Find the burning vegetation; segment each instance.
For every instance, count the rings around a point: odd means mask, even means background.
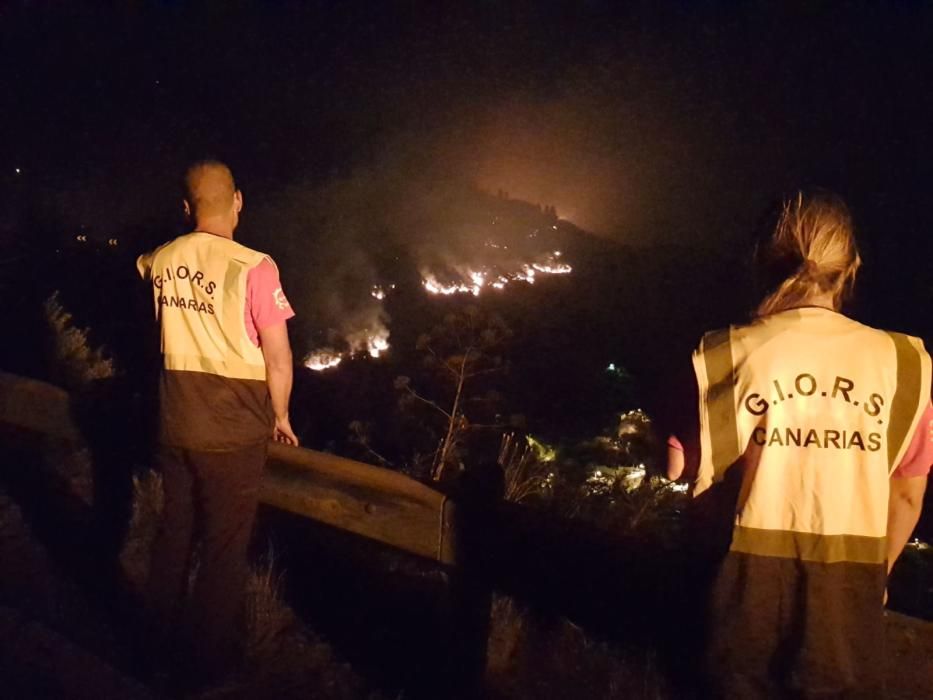
[[[281,260],[305,261],[304,265],[283,265],[286,287],[300,312],[293,326],[304,340],[296,343],[306,368],[316,371],[333,370],[352,358],[380,358],[392,344],[388,312],[398,316],[396,325],[425,308],[418,298],[500,296],[506,287],[538,285],[543,278],[571,275],[580,229],[560,218],[551,203],[533,203],[510,198],[507,192],[482,190],[470,178],[453,173],[419,144],[417,149],[405,141],[389,143],[372,163],[324,183],[297,183],[266,200],[250,214],[258,233],[275,232],[267,247]]]
[[[342,352],[329,347],[314,351],[308,354],[304,361],[305,367],[315,371],[321,371],[336,367],[345,359],[364,356],[378,358],[389,349],[389,330],[380,324],[376,329],[365,328],[346,334],[346,342],[349,348]]]
[[[513,268],[498,266],[484,266],[476,268],[460,265],[445,269],[444,273],[437,273],[425,268],[420,269],[422,288],[431,295],[449,296],[459,294],[467,294],[478,297],[484,289],[502,290],[512,282],[523,282],[531,285],[542,275],[566,275],[572,272],[572,266],[561,260],[561,250],[539,256],[538,261],[518,264]],[[322,371],[339,366],[344,359],[367,356],[377,359],[389,349],[389,329],[380,322],[375,328],[363,327],[345,334],[347,349],[340,351],[330,346],[314,350],[305,357],[304,364],[309,370]],[[396,289],[396,284],[384,285],[371,286],[370,296],[381,304],[386,299],[389,292]],[[441,282],[440,277],[448,281]]]
[[[449,282],[441,282],[436,273],[426,269],[421,269],[422,285],[428,293],[438,295],[470,294],[478,297],[484,289],[502,290],[510,283],[516,281],[534,284],[537,275],[560,274],[571,274],[573,267],[561,260],[562,254],[560,250],[540,257],[539,261],[528,263],[520,263],[516,270],[497,266],[483,267],[476,269],[459,266],[454,268],[452,273],[448,273]]]
[[[527,204],[468,190],[457,192],[456,197],[463,200],[442,215],[432,212],[419,217],[418,225],[442,232],[428,238],[411,233],[397,234],[405,238],[397,246],[401,252],[379,262],[377,254],[355,249],[326,274],[324,278],[335,281],[326,289],[324,314],[329,325],[324,342],[314,342],[304,359],[304,366],[317,372],[331,369],[352,358],[379,358],[389,349],[389,318],[385,309],[395,296],[422,293],[438,297],[467,296],[478,297],[485,291],[500,293],[514,283],[533,285],[546,276],[564,276],[573,273],[573,268],[558,245],[571,225],[559,221],[551,208],[543,209]],[[412,272],[417,272],[418,289],[401,281],[412,279]]]

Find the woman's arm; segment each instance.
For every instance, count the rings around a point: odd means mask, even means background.
[[[891,478],[890,483],[890,493],[889,498],[886,553],[888,572],[889,574],[917,524],[922,508],[927,481],[927,475],[909,478]]]
[[[667,435],[666,448],[666,477],[671,480],[693,480],[696,476],[699,464],[699,441],[698,388],[691,364],[678,373],[675,384],[670,390],[666,409],[660,419],[662,435]]]

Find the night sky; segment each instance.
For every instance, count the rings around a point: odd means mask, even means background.
[[[903,317],[927,312],[931,300],[930,185],[933,112],[933,9],[926,3],[670,3],[456,3],[124,2],[119,12],[81,9],[82,3],[21,2],[4,2],[0,15],[2,50],[0,220],[9,230],[19,201],[38,202],[67,224],[131,236],[140,223],[176,211],[179,173],[190,159],[212,154],[231,162],[249,207],[273,200],[288,208],[287,193],[379,171],[385,181],[450,177],[529,201],[555,205],[559,215],[603,236],[640,247],[664,242],[725,248],[751,228],[772,201],[798,187],[822,186],[839,192],[853,208],[876,289]]]
[[[444,405],[447,386],[435,378],[419,337],[451,312],[474,304],[504,317],[512,331],[498,372],[469,385],[490,415],[470,419],[475,428],[514,424],[552,444],[590,446],[599,431],[618,430],[620,412],[637,407],[659,417],[684,409],[678,373],[703,330],[720,327],[754,308],[743,251],[775,203],[800,189],[824,188],[839,193],[852,209],[864,262],[850,315],[869,324],[920,336],[933,349],[933,2],[575,0],[571,2],[468,1],[156,1],[0,0],[0,295],[5,313],[0,370],[57,381],[43,302],[55,289],[77,328],[89,328],[87,344],[114,358],[116,391],[132,394],[135,410],[110,420],[124,403],[74,403],[92,424],[103,415],[109,440],[146,444],[122,426],[155,399],[158,362],[150,289],[137,278],[136,255],[183,232],[180,183],[187,164],[209,156],[229,163],[246,200],[236,239],[274,256],[297,316],[288,326],[297,369],[290,418],[304,445],[370,461],[375,449],[401,467],[414,451],[433,455],[437,433],[398,407],[397,376]],[[393,561],[339,539],[285,565],[291,577],[311,561],[311,586],[292,585],[310,600],[304,611],[339,651],[378,659],[375,677],[391,697],[443,676],[453,655],[432,640],[428,655],[393,640],[447,620],[449,601],[425,604],[424,591],[442,578],[418,574],[418,587],[397,596],[414,565],[393,563],[385,582],[365,573]],[[619,595],[619,571],[642,570],[602,540],[554,546],[581,531],[560,519],[533,533],[522,514],[523,530],[495,529],[495,537],[524,552],[506,570],[533,575],[544,600],[584,581],[569,609],[598,610],[600,627],[632,632],[626,600],[659,601],[668,589],[635,576],[631,594]],[[496,212],[513,228],[513,269],[544,252],[574,267],[572,274],[540,274],[533,285],[512,277],[507,292],[429,296],[424,272],[474,270],[509,246]],[[462,494],[481,493],[499,444],[499,428],[471,437]],[[570,636],[548,618],[546,628],[598,655],[577,669],[601,669],[600,652],[576,627]],[[654,637],[637,633],[637,655],[658,683]],[[349,359],[332,372],[301,368],[321,349]],[[354,335],[391,344],[382,356],[352,345]],[[645,576],[675,573],[667,546]],[[933,489],[928,489],[922,538],[933,541]],[[352,425],[364,425],[374,447],[363,452]],[[632,617],[661,627],[651,606]],[[44,473],[10,481],[30,486],[52,476]],[[570,451],[568,474],[590,457]],[[40,525],[56,509],[37,500]],[[374,617],[384,595],[392,614]],[[681,614],[665,598],[663,616]],[[672,633],[691,628],[678,617]]]

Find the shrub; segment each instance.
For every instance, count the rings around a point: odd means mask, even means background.
[[[113,359],[106,357],[103,348],[92,348],[89,343],[89,329],[76,328],[72,322],[72,315],[65,310],[59,299],[59,294],[56,290],[43,304],[44,315],[50,331],[49,356],[50,373],[55,381],[70,390],[81,390],[97,380],[113,377],[115,372]]]

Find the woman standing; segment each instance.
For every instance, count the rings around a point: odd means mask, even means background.
[[[836,197],[799,195],[785,204],[773,234],[758,250],[758,263],[771,283],[752,323],[705,334],[692,359],[698,393],[698,433],[681,454],[672,440],[670,476],[677,477],[685,462],[695,474],[694,496],[706,499],[725,480],[738,485],[730,544],[713,583],[706,662],[715,695],[728,698],[789,697],[879,697],[883,695],[883,600],[888,562],[894,562],[916,521],[933,450],[929,435],[931,361],[920,339],[864,326],[838,312],[860,265],[849,212]]]

